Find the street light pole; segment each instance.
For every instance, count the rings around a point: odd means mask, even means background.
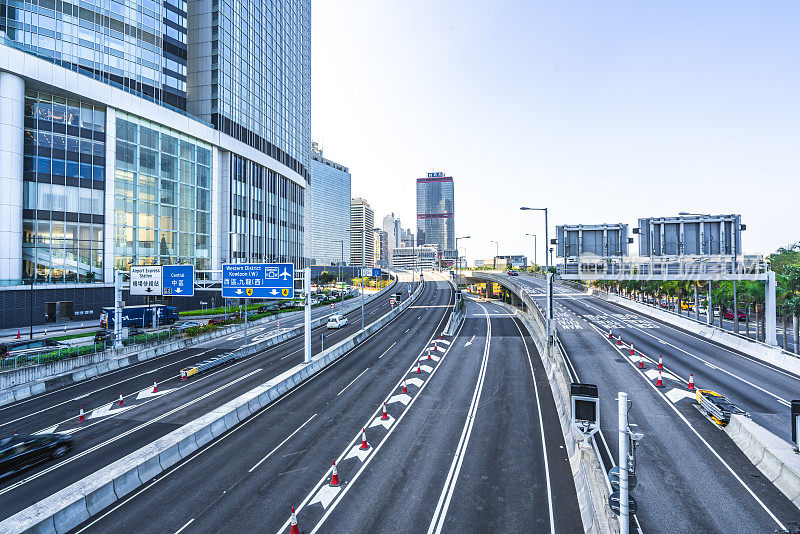
[[[494,258],[493,264],[493,268],[496,269],[497,265],[497,261],[499,253],[499,242],[494,240],[489,241],[496,244],[496,254]]]
[[[456,237],[456,247],[458,266],[457,264],[458,278],[456,286],[456,289],[459,289],[460,283],[461,261],[460,263],[459,252],[458,243],[459,239],[468,239],[472,237],[468,235],[469,236],[464,236]]]
[[[534,267],[538,267],[537,260],[537,236],[536,234],[526,233],[526,236],[532,236],[534,239]]]
[[[362,239],[361,270],[359,278],[360,282],[361,290],[361,329],[364,330],[364,288],[363,273],[365,266],[365,237],[366,231],[364,226],[362,229]]]
[[[341,244],[341,260],[339,268],[339,281],[342,285],[341,290],[341,304],[343,307],[344,295],[344,285],[342,277],[342,266],[344,263],[344,255],[343,240],[340,240]]]
[[[545,274],[547,282],[546,291],[547,295],[546,316],[546,326],[548,345],[548,358],[550,355],[550,349],[553,342],[552,330],[554,310],[553,301],[553,275],[549,271],[551,261],[547,254],[547,248],[549,244],[548,208],[540,208],[520,207],[520,210],[527,211],[544,211],[545,219],[545,238],[546,244],[545,251],[546,269]],[[552,247],[550,250],[552,255]]]

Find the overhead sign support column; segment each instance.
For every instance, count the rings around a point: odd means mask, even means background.
[[[304,269],[304,286],[305,292],[304,315],[304,363],[311,363],[311,270],[309,266]]]

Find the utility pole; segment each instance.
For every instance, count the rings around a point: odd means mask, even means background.
[[[361,267],[361,271],[359,274],[361,299],[361,329],[364,330],[364,287],[363,274],[365,266],[365,235],[366,231],[364,226],[362,229],[362,240]]]
[[[311,298],[310,294],[311,282],[311,270],[309,266],[304,269],[304,285],[305,295],[304,318],[304,363],[311,363]]]
[[[342,267],[344,263],[344,255],[343,240],[340,240],[341,246],[341,260],[339,268],[339,281],[342,285],[341,290],[341,303],[343,307],[344,295],[344,285],[342,277]]]
[[[620,479],[619,483],[620,489],[620,534],[628,534],[630,521],[628,474],[629,458],[628,444],[629,440],[628,431],[628,395],[624,392],[618,392],[618,455],[619,453],[618,463],[620,470]]]

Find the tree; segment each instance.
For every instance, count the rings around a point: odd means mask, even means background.
[[[323,288],[335,281],[335,277],[327,271],[323,271],[317,278],[317,283],[323,287]]]

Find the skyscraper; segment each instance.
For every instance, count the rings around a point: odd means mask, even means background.
[[[374,212],[364,198],[352,198],[351,203],[351,264],[355,266],[373,267],[375,254],[374,223]]]
[[[217,269],[227,261],[287,261],[303,267],[305,191],[310,153],[310,0],[270,2],[231,0],[96,1],[83,2],[4,2],[0,14],[0,188],[5,195],[0,208],[0,254],[0,308],[9,309],[31,304],[15,286],[36,283],[35,318],[61,319],[97,317],[101,307],[112,303],[114,271],[138,264],[193,263],[197,269]],[[21,326],[26,320],[16,313],[0,317],[0,327]],[[57,302],[53,312],[43,304]]]
[[[308,188],[308,213],[305,236],[309,251],[308,255],[311,264],[322,265],[331,265],[343,262],[347,265],[350,261],[350,240],[351,176],[347,167],[323,157],[323,151],[316,143],[312,142],[312,153],[309,168],[310,174]]]
[[[447,176],[442,172],[429,172],[426,177],[417,179],[417,245],[437,245],[444,258],[455,257],[454,204],[454,195],[453,178]]]

